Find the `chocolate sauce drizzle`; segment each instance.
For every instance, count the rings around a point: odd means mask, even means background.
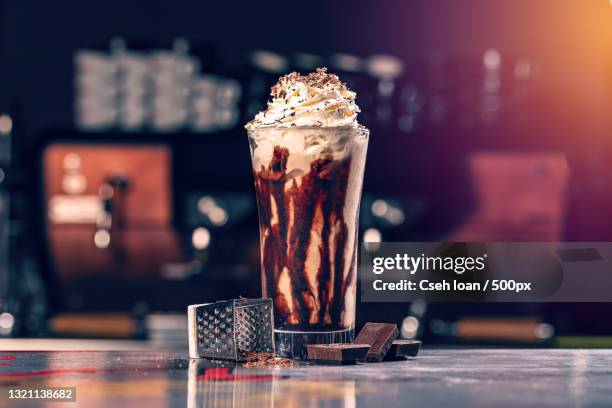
[[[351,159],[334,160],[331,155],[311,161],[310,172],[300,176],[300,184],[286,172],[289,152],[286,148],[275,146],[272,159],[267,167],[255,172],[255,184],[259,213],[262,254],[263,285],[264,297],[270,297],[274,300],[276,327],[285,329],[334,330],[344,329],[341,322],[346,292],[355,277],[355,248],[351,248],[349,262],[351,262],[349,273],[344,277],[346,263],[345,248],[349,241],[347,224],[344,218],[344,208],[348,185]],[[320,261],[315,278],[307,276],[306,262],[313,232],[321,230],[318,251]],[[282,292],[278,284],[284,269],[288,270],[291,296]]]

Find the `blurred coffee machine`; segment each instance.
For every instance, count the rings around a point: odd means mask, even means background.
[[[49,289],[53,296],[51,332],[90,336],[93,331],[87,333],[59,330],[56,326],[57,316],[76,313],[89,322],[91,313],[114,314],[107,321],[118,322],[117,314],[146,323],[145,316],[155,312],[183,312],[187,305],[240,296],[255,296],[259,293],[257,220],[254,198],[248,190],[252,182],[247,147],[225,134],[201,136],[185,134],[172,134],[156,137],[150,134],[90,133],[59,131],[45,135],[50,142],[41,150],[41,183],[43,192],[45,240],[48,251],[46,267]],[[137,335],[137,326],[120,333],[95,331],[95,335],[131,337]],[[220,166],[219,156],[240,157],[246,155],[245,160],[238,160],[230,166]],[[82,322],[62,321],[72,327],[83,327]],[[224,177],[218,177],[220,171],[224,171]]]
[[[161,281],[166,269],[182,261],[179,239],[172,225],[172,202],[171,151],[167,145],[152,145],[66,144],[56,143],[45,148],[43,159],[47,233],[51,259],[56,273],[66,293],[66,306],[70,309],[123,310],[133,308],[138,302],[147,305],[163,290]]]

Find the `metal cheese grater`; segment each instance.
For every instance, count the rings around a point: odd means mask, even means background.
[[[213,303],[188,306],[189,353],[191,358],[213,358],[239,360],[245,353],[254,352],[274,352],[273,320],[272,299],[235,299]]]

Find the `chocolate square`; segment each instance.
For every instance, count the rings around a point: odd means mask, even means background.
[[[384,358],[384,361],[389,361],[402,360],[408,357],[417,357],[422,342],[417,340],[395,340],[392,344],[390,349]]]
[[[307,345],[307,359],[315,361],[319,363],[333,364],[338,365],[355,364],[357,360],[363,360],[371,347],[367,344],[358,344],[336,343],[334,344],[313,344]]]
[[[366,362],[381,362],[389,350],[393,342],[398,337],[399,332],[395,324],[379,323],[375,323],[368,322],[364,326],[355,339],[355,343],[362,344],[367,344],[371,346],[366,356]]]

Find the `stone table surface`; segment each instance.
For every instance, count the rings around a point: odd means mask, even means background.
[[[53,403],[44,406],[109,406],[125,408],[132,406],[161,407],[175,406],[198,407],[312,407],[316,406],[335,407],[490,407],[612,407],[612,350],[562,349],[430,349],[424,348],[417,358],[403,361],[349,366],[322,366],[306,365],[293,368],[247,368],[233,364],[188,359],[185,351],[58,351],[54,352],[18,351],[0,351],[0,406],[6,403],[7,389],[23,387],[76,387],[77,404]],[[35,400],[13,401],[5,406],[36,406]]]

